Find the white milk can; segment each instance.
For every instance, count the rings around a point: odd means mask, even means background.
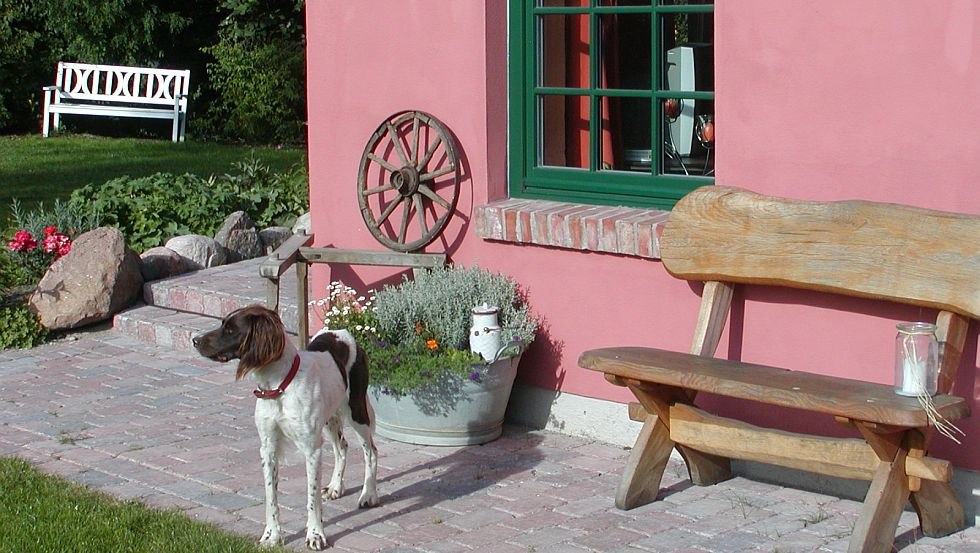
[[[471,352],[481,355],[486,362],[493,362],[501,346],[501,329],[498,323],[499,308],[485,304],[472,308],[472,323],[469,340]]]

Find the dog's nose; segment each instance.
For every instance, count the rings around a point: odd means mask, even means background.
[[[200,336],[195,336],[193,337],[192,338],[192,343],[195,347],[199,347],[200,343]]]

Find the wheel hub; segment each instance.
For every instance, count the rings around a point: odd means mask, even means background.
[[[418,190],[420,182],[418,170],[412,166],[405,166],[391,174],[390,179],[391,184],[396,187],[397,190],[402,197],[409,197],[415,194]]]

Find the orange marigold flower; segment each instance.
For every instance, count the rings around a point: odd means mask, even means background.
[[[434,339],[430,339],[426,341],[426,346],[427,346],[429,350],[434,350],[438,349],[439,345],[437,341]]]

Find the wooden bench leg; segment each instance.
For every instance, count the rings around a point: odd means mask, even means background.
[[[659,493],[661,481],[674,444],[669,437],[669,430],[657,415],[649,415],[645,421],[627,462],[617,493],[615,503],[618,509],[628,510],[654,501]]]
[[[911,502],[918,515],[923,534],[930,537],[940,537],[948,535],[963,529],[966,525],[964,511],[950,483],[923,480],[919,490],[911,494]]]
[[[881,462],[876,471],[849,544],[848,553],[887,553],[892,551],[898,522],[906,501],[909,496],[908,478],[905,472],[906,450],[899,450],[893,462]]]
[[[678,388],[655,386],[635,381],[623,381],[625,385],[633,392],[648,414],[627,463],[617,495],[616,504],[618,508],[627,510],[654,501],[658,495],[664,471],[672,449],[677,447],[687,466],[692,482],[697,485],[711,485],[731,478],[730,459],[704,453],[673,442],[670,437],[669,409],[671,404],[678,401],[687,403],[692,399],[688,392]]]
[[[963,508],[952,487],[948,482],[929,480],[921,480],[919,488],[913,488],[910,498],[912,505],[917,512],[922,532],[929,537],[940,537],[945,536],[965,528],[966,524]],[[926,427],[909,433],[907,439],[911,456],[924,456],[934,433],[932,428]]]

